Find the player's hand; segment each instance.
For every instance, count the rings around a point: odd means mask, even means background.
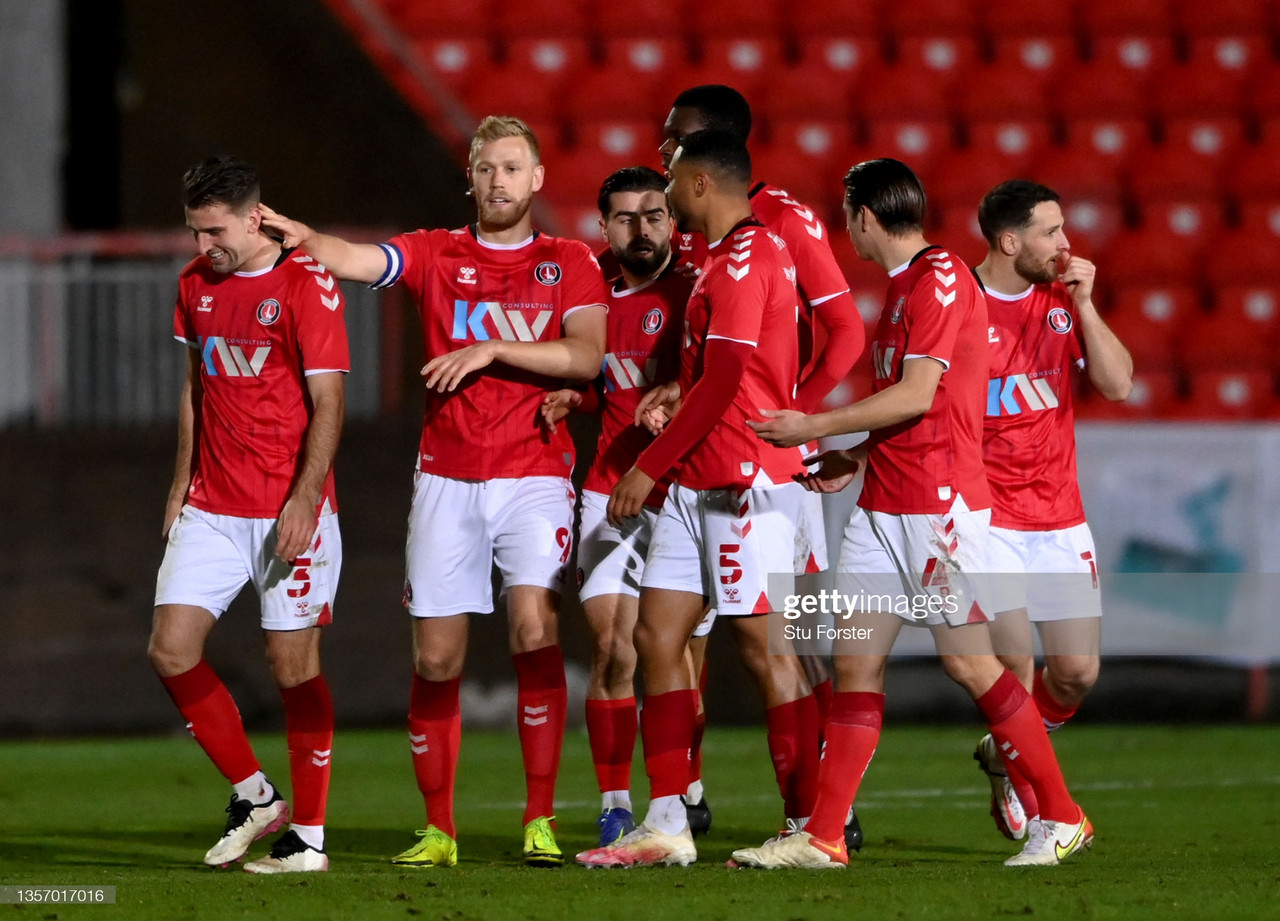
[[[262,215],[262,225],[282,238],[282,245],[286,248],[292,248],[302,246],[313,233],[312,229],[303,223],[292,220],[276,212],[265,204],[260,203],[258,207]]]
[[[801,445],[818,437],[818,433],[813,431],[809,416],[796,410],[774,410],[760,409],[763,421],[746,420],[746,424],[762,440],[769,444],[782,447],[793,447]]]
[[[290,565],[310,547],[318,528],[318,517],[316,511],[316,500],[309,501],[299,496],[291,496],[282,510],[277,520],[277,529],[278,541],[274,552],[276,557]]]
[[[793,479],[812,492],[827,494],[838,492],[847,487],[855,477],[866,456],[866,450],[860,446],[846,450],[832,450],[806,458],[803,462],[812,468],[808,473],[795,475]]]
[[[681,387],[676,381],[658,385],[645,394],[637,406],[634,417],[636,426],[646,428],[651,434],[656,435],[662,431],[668,421],[678,412],[681,402]]]
[[[172,527],[177,520],[185,503],[185,492],[181,495],[176,496],[171,495],[167,501],[166,505],[162,535],[163,539],[167,541],[169,537]]]
[[[557,430],[557,424],[568,416],[570,412],[582,403],[583,396],[580,391],[566,388],[546,394],[540,408],[541,417],[548,431],[554,434]]]
[[[1068,287],[1074,302],[1078,307],[1091,303],[1096,271],[1096,266],[1091,262],[1081,257],[1075,256],[1068,256],[1064,262],[1060,262],[1061,269],[1058,280]]]
[[[486,341],[467,346],[432,359],[422,369],[420,373],[425,379],[426,389],[444,393],[454,391],[467,375],[483,369],[493,362],[496,356],[494,341]]]
[[[626,521],[639,515],[645,502],[653,488],[655,481],[642,471],[633,466],[619,481],[611,492],[606,509],[607,518],[614,527],[622,527]]]

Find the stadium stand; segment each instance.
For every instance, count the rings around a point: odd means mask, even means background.
[[[597,240],[594,194],[600,177],[624,162],[657,163],[658,129],[677,90],[701,82],[728,82],[744,90],[757,118],[751,146],[759,172],[815,205],[829,223],[841,223],[839,177],[849,164],[869,156],[897,156],[917,168],[930,192],[930,230],[971,258],[982,253],[972,207],[992,183],[1019,174],[1061,191],[1072,245],[1100,265],[1100,299],[1138,360],[1148,398],[1088,412],[1119,417],[1218,412],[1227,419],[1274,411],[1275,321],[1248,312],[1275,295],[1273,264],[1280,237],[1280,5],[1266,0],[1064,0],[928,0],[912,4],[711,0],[655,0],[638,8],[570,0],[456,0],[447,4],[380,0],[379,7],[404,36],[415,60],[452,99],[416,106],[427,118],[501,111],[520,113],[545,134],[549,202],[559,231]],[[1204,364],[1177,343],[1202,341],[1211,336],[1241,367],[1251,396],[1232,404],[1213,396],[1223,389],[1189,373]],[[405,61],[393,67],[374,54],[411,103],[422,93]],[[836,249],[850,279],[863,269],[851,252]],[[360,18],[344,8],[343,22],[356,29]]]

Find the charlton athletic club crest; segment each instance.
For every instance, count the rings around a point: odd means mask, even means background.
[[[267,326],[274,324],[280,318],[281,312],[281,304],[275,299],[266,299],[259,304],[257,310],[257,319],[262,325]]]
[[[1073,321],[1071,315],[1064,309],[1060,307],[1055,307],[1049,313],[1047,318],[1049,325],[1054,332],[1061,334],[1065,334],[1071,330],[1073,325]]]
[[[535,269],[535,277],[538,282],[546,286],[553,286],[559,283],[563,272],[557,263],[548,261],[540,263]]]
[[[650,335],[654,335],[662,328],[664,321],[664,316],[660,308],[653,308],[644,317],[642,323],[642,328],[645,333]]]
[[[900,322],[902,318],[905,305],[906,297],[900,297],[894,304],[890,314],[890,322],[896,324]]]

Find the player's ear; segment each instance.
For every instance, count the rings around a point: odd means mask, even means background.
[[[1020,248],[1020,242],[1017,235],[1011,231],[1000,234],[998,242],[1002,253],[1007,256],[1015,256],[1018,252]]]
[[[537,192],[542,188],[545,177],[545,170],[543,164],[539,163],[534,166],[533,173],[533,180],[532,191]]]
[[[605,219],[602,216],[599,220],[599,226],[600,230],[601,238],[606,240],[606,242],[608,238],[607,233],[607,227]]]

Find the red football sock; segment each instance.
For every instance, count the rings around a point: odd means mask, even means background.
[[[818,794],[811,818],[806,828],[814,837],[826,841],[843,841],[843,832],[849,809],[855,800],[858,787],[874,755],[882,727],[885,697],[883,693],[863,692],[838,692],[833,695],[832,710],[826,728],[826,739],[818,775]]]
[[[646,696],[640,715],[640,722],[646,770],[650,783],[650,798],[685,795],[690,782],[691,749],[695,734],[697,691],[691,689]]]
[[[832,681],[829,677],[813,687],[813,695],[816,702],[819,722],[819,748],[825,736],[825,727],[830,717],[834,693]]]
[[[690,759],[689,782],[700,781],[702,776],[702,744],[705,734],[707,721],[704,703],[703,691],[699,690],[695,702],[696,708],[694,730]],[[705,688],[706,669],[704,664],[702,684]]]
[[[1069,794],[1040,716],[1030,696],[1013,674],[1006,669],[994,685],[976,701],[986,719],[1007,770],[1016,762],[1018,772],[1032,788],[1042,818],[1049,821],[1078,822],[1079,810]]]
[[[1059,728],[1069,720],[1077,711],[1079,705],[1070,705],[1060,702],[1053,696],[1044,682],[1044,668],[1037,671],[1033,680],[1032,696],[1043,721],[1047,731],[1051,732]]]
[[[527,803],[523,821],[525,825],[537,817],[554,815],[554,794],[567,715],[567,692],[563,656],[560,645],[556,644],[512,656],[517,676],[519,732],[526,777]]]
[[[334,731],[334,713],[330,692],[325,678],[321,675],[294,687],[281,690],[286,719],[286,734],[289,753],[293,800],[293,822],[300,825],[319,826],[324,825],[330,774],[331,749]]]
[[[188,729],[219,771],[233,784],[243,781],[260,770],[260,765],[253,752],[244,729],[240,714],[229,692],[208,663],[202,659],[195,667],[179,675],[159,679],[187,722]]]
[[[819,757],[817,702],[811,694],[796,700],[770,708],[766,712],[768,743],[778,786],[784,802],[784,815],[789,818],[799,819],[812,815],[817,792]]]
[[[586,699],[586,721],[590,747],[599,789],[602,794],[612,791],[629,790],[632,761],[638,730],[638,714],[636,698],[630,697],[616,700]]]
[[[459,698],[461,677],[439,682],[429,681],[415,674],[413,679],[409,717],[409,739],[416,781],[424,799],[427,823],[435,826],[451,837],[456,838],[453,810],[454,787],[461,732],[461,720]]]

